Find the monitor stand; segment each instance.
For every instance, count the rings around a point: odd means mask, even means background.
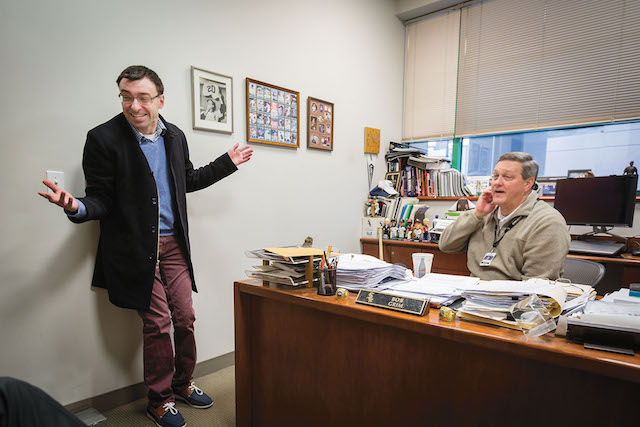
[[[605,226],[592,226],[594,231],[579,236],[577,240],[571,240],[569,251],[571,253],[584,254],[598,256],[614,256],[621,252],[627,244],[613,241],[588,239],[588,237],[594,236],[597,234],[605,234],[612,237],[626,241],[626,239],[620,236],[610,233]]]

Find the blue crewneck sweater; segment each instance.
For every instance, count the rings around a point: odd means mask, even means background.
[[[166,130],[166,127],[159,118],[156,132],[152,135],[144,135],[137,129],[133,126],[131,126],[136,138],[152,172],[155,180],[158,193],[159,207],[159,234],[162,236],[173,235],[173,229],[174,220],[173,209],[173,194],[169,176],[169,168],[163,135]],[[75,214],[67,215],[77,218],[81,218],[86,215],[86,208],[82,202],[78,201],[79,206],[78,210]]]

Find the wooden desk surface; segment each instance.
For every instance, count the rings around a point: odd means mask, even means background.
[[[551,335],[527,341],[520,332],[498,327],[458,320],[451,323],[441,321],[435,308],[423,317],[357,304],[353,295],[346,301],[318,296],[313,288],[294,288],[278,285],[263,285],[260,280],[243,280],[234,283],[236,398],[236,422],[238,426],[395,426],[433,425],[494,426],[514,422],[520,427],[553,424],[565,426],[638,426],[637,402],[640,380],[640,356],[628,356],[590,350]]]
[[[315,288],[295,288],[274,284],[263,285],[260,280],[244,280],[235,282],[236,289],[241,292],[324,311],[339,315],[390,326],[465,344],[472,344],[506,353],[575,369],[579,369],[640,384],[640,355],[632,356],[586,349],[582,345],[573,343],[564,338],[557,337],[550,333],[538,338],[527,340],[521,332],[505,328],[457,319],[453,322],[447,322],[440,319],[437,309],[431,308],[428,314],[423,317],[378,308],[355,303],[356,293],[350,292],[349,299],[343,302],[335,297],[326,297],[317,295]]]

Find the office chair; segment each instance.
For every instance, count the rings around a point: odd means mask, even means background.
[[[595,288],[595,287],[605,275],[605,268],[602,264],[592,261],[566,257],[563,264],[564,272],[562,277],[570,279],[572,283],[589,285]]]

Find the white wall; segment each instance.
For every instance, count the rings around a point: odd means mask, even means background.
[[[435,12],[464,2],[461,0],[394,0],[396,17],[404,22],[408,20]]]
[[[136,313],[111,306],[104,291],[90,288],[99,224],[72,225],[61,211],[38,196],[45,170],[64,170],[66,188],[81,196],[85,185],[80,161],[86,132],[120,112],[115,79],[121,70],[131,64],[144,64],[157,71],[166,85],[164,116],[187,133],[193,163],[200,166],[225,152],[234,142],[245,142],[245,76],[300,91],[301,147],[296,150],[252,143],[255,157],[237,173],[206,190],[188,196],[193,258],[200,293],[195,297],[197,338],[200,362],[233,351],[233,281],[245,277],[244,270],[252,264],[243,251],[264,246],[300,243],[310,234],[319,248],[330,244],[343,251],[359,252],[360,221],[367,190],[366,158],[363,152],[363,126],[381,128],[381,153],[386,152],[388,141],[400,139],[402,86],[403,27],[395,15],[394,3],[387,0],[263,1],[122,1],[70,0],[59,2],[40,0],[7,0],[0,3],[0,22],[2,69],[0,114],[3,132],[0,174],[4,187],[0,217],[2,232],[0,264],[0,375],[11,375],[41,386],[64,405],[142,381],[141,326]],[[231,136],[191,129],[190,72],[191,65],[233,76],[235,131]],[[332,153],[306,149],[306,98],[310,96],[335,102],[335,148]],[[382,178],[385,166],[383,154],[377,156],[375,181]]]

